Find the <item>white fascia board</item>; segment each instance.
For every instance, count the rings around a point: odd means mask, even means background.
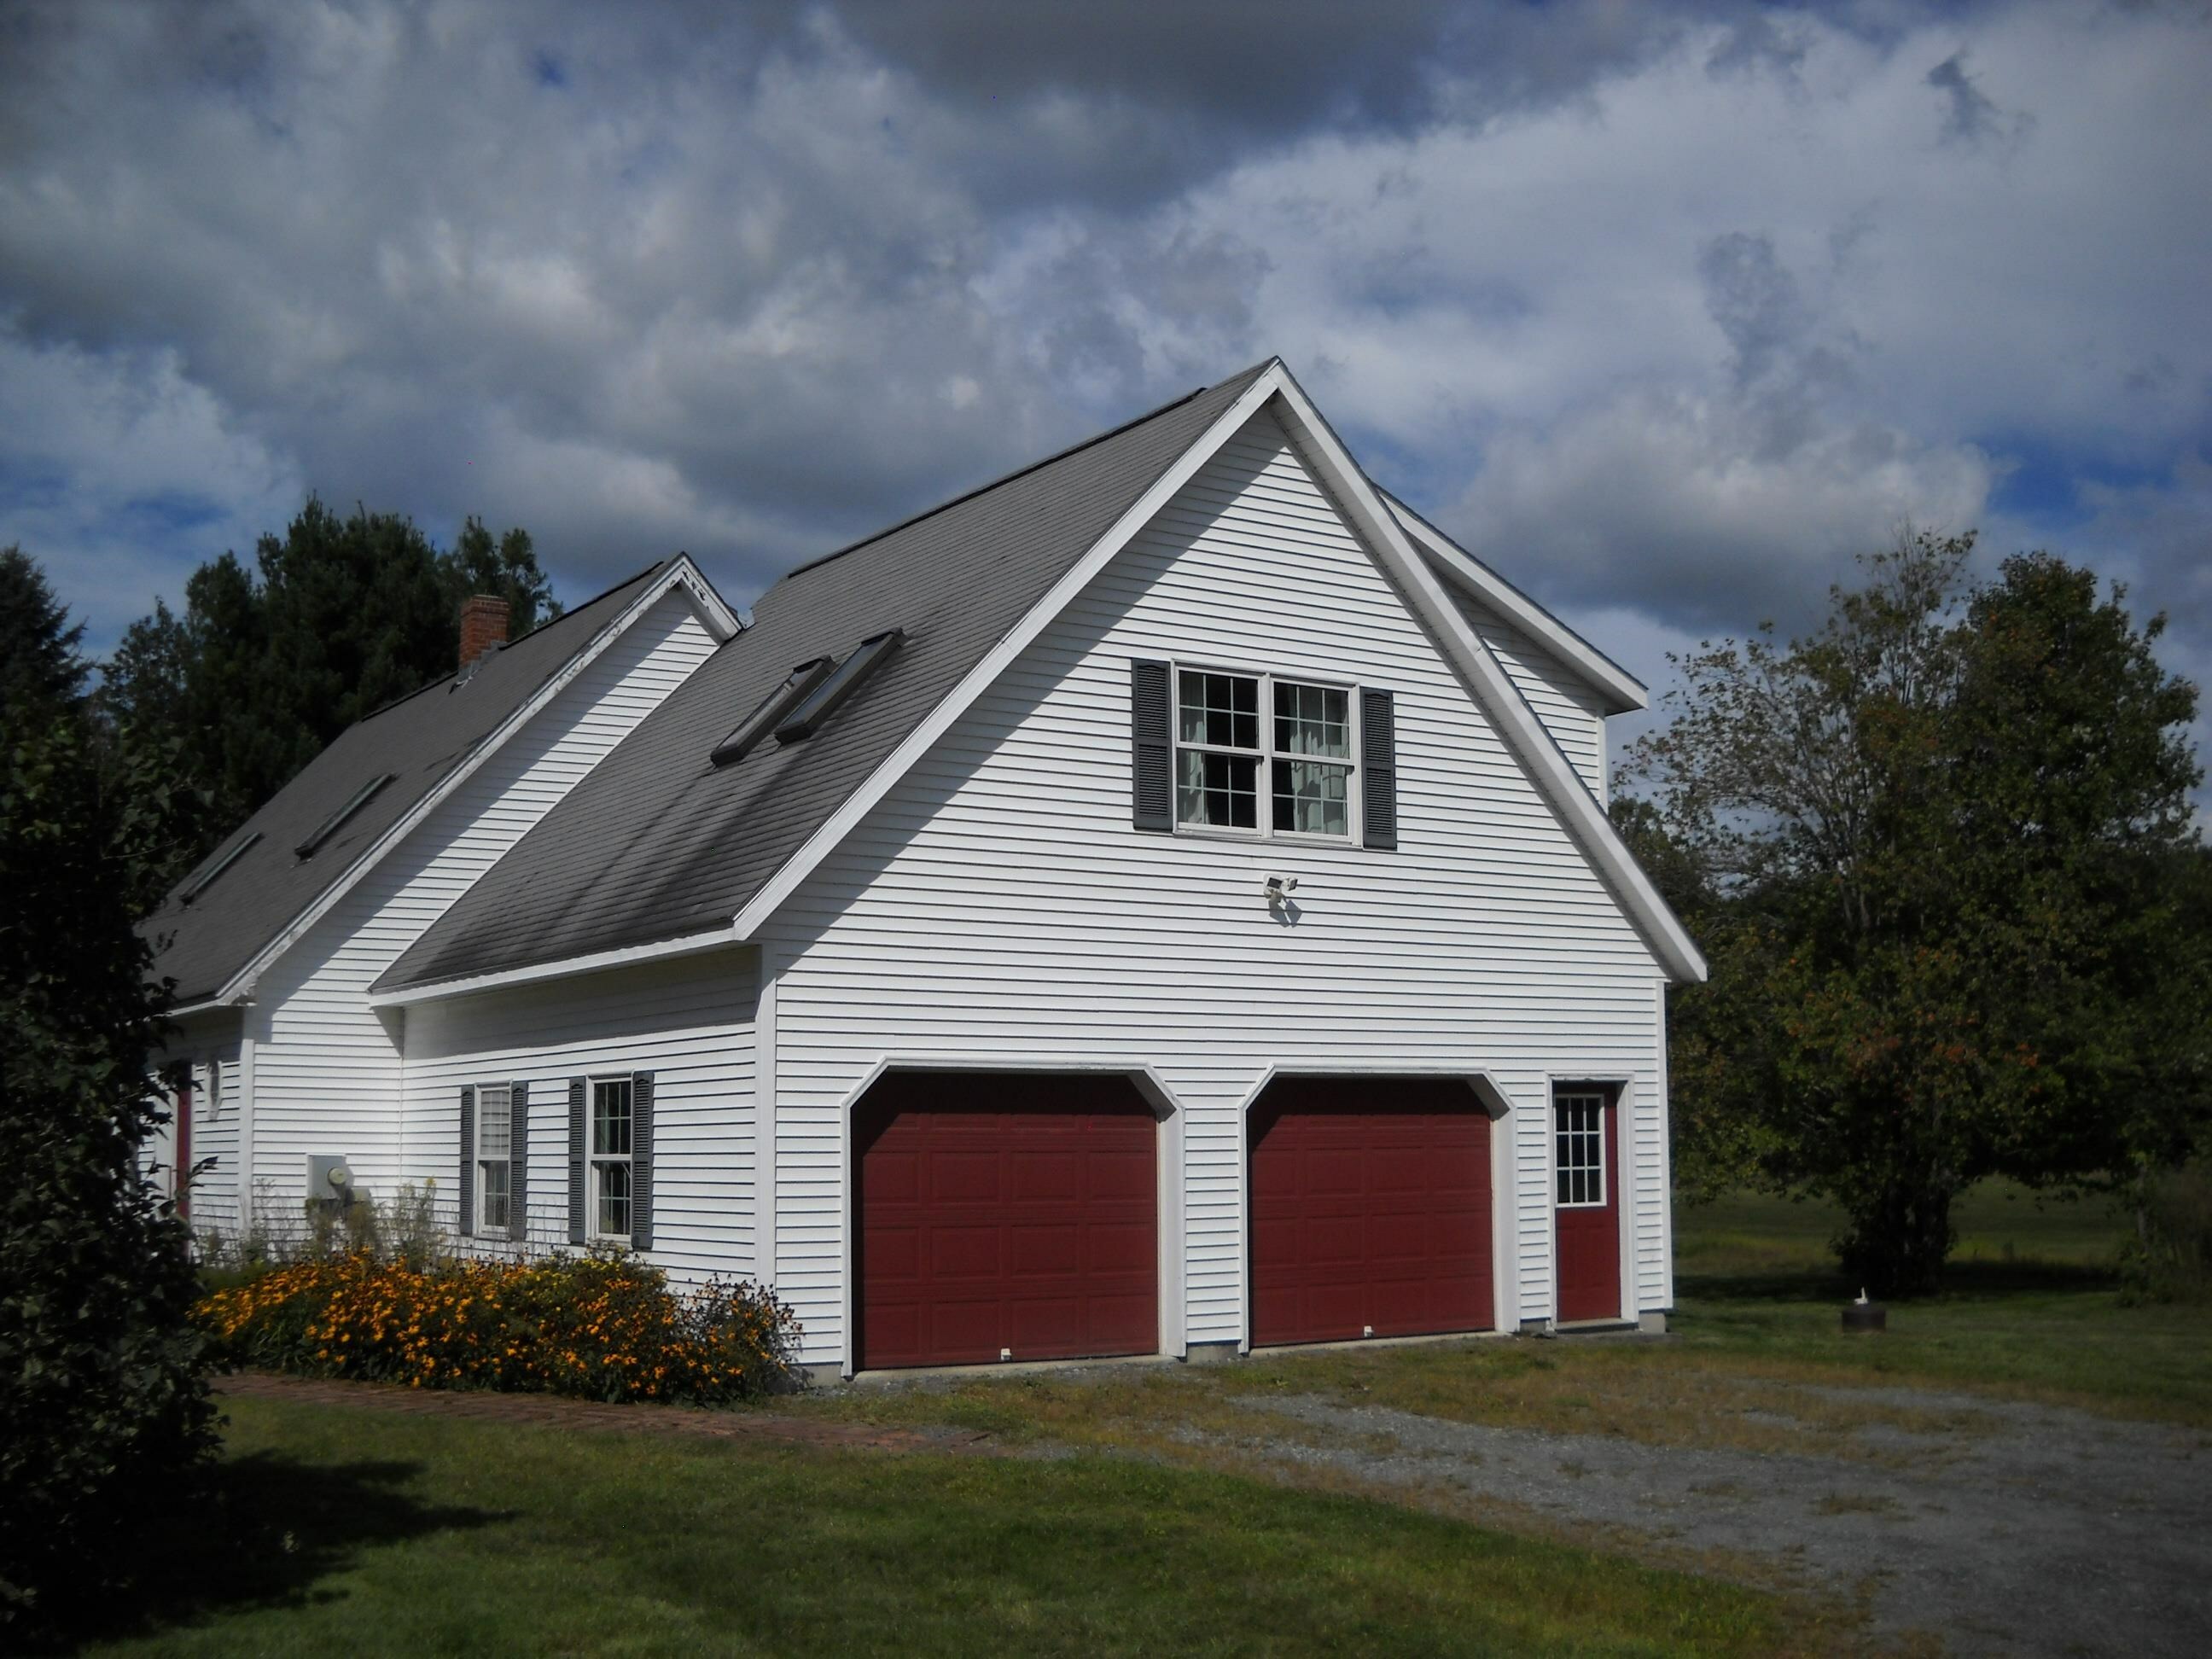
[[[1442,586],[1431,563],[1419,554],[1391,509],[1291,377],[1278,364],[1270,375],[1280,374],[1280,397],[1301,447],[1418,617],[1428,627],[1552,809],[1619,901],[1662,967],[1675,982],[1701,982],[1707,977],[1707,966],[1696,945],[1629,852],[1599,803]]]
[[[1553,615],[1386,490],[1376,489],[1418,548],[1474,597],[1526,632],[1602,696],[1607,714],[1633,712],[1649,706],[1649,689]]]
[[[750,626],[749,617],[730,607],[685,552],[672,562],[672,574],[689,592],[697,607],[702,622],[719,644],[723,643]]]
[[[368,1005],[374,1008],[404,1007],[484,992],[542,982],[742,946],[745,943],[725,927],[709,933],[550,961],[525,967],[408,986],[368,995]]]
[[[686,555],[680,555],[671,566],[483,740],[441,781],[397,821],[224,985],[213,1000],[222,1004],[248,1000],[264,971],[349,893],[363,878],[621,636],[629,626],[672,591],[681,589],[700,611],[703,625],[722,642],[738,631],[737,618]]]
[[[1212,455],[1287,383],[1287,375],[1278,358],[1036,603],[751,898],[732,921],[735,934],[749,939],[809,874],[839,846],[861,819],[1133,538],[1144,529]]]

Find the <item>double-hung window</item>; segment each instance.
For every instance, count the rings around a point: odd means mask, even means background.
[[[1555,1098],[1557,1201],[1560,1207],[1603,1207],[1607,1202],[1604,1116],[1606,1096],[1594,1093],[1559,1094]]]
[[[506,1234],[512,1230],[512,1089],[507,1085],[480,1085],[477,1091],[475,1164],[476,1172],[477,1231],[484,1234]]]
[[[1352,836],[1351,776],[1355,761],[1350,693],[1346,688],[1270,676],[1183,668],[1177,672],[1176,793],[1177,827],[1346,840]]]
[[[633,1082],[626,1078],[596,1079],[591,1083],[589,1218],[591,1235],[599,1239],[628,1243],[632,1234]]]

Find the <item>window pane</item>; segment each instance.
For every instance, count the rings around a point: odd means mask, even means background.
[[[1348,694],[1341,690],[1279,682],[1275,687],[1275,748],[1279,753],[1350,758]]]
[[[506,1159],[487,1160],[480,1162],[481,1224],[487,1229],[504,1230],[509,1226],[509,1164]]]
[[[1557,1099],[1555,1136],[1558,1193],[1559,1203],[1597,1205],[1606,1202],[1603,1099],[1590,1096],[1568,1096]]]
[[[594,1084],[592,1148],[594,1153],[626,1156],[631,1152],[630,1129],[631,1085],[625,1079]]]
[[[488,1086],[478,1089],[477,1109],[477,1154],[483,1158],[505,1160],[510,1154],[511,1091],[504,1086]]]
[[[601,1236],[627,1237],[630,1231],[630,1166],[625,1162],[611,1162],[597,1164],[599,1200],[596,1233]]]
[[[1348,835],[1348,768],[1320,763],[1279,760],[1273,763],[1273,824],[1275,830],[1335,836]]]
[[[1249,829],[1257,827],[1257,758],[1178,750],[1178,820],[1184,823]]]
[[[1256,678],[1183,671],[1178,679],[1178,731],[1180,741],[1256,750],[1260,745]]]

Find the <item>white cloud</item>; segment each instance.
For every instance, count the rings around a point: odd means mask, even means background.
[[[87,647],[104,651],[129,622],[149,611],[157,594],[175,592],[179,567],[234,548],[247,556],[259,532],[280,526],[299,506],[301,485],[285,459],[239,430],[216,398],[183,375],[174,351],[96,356],[68,346],[38,348],[0,332],[0,544],[17,544],[43,564],[73,615],[88,624]]]
[[[1270,352],[1281,352],[1370,466],[1547,598],[1671,629],[1746,627],[1808,596],[1898,522],[1992,523],[2012,452],[2160,482],[2059,525],[2021,509],[2004,529],[2135,574],[2143,602],[2173,605],[2177,649],[2212,656],[2212,620],[2185,599],[2212,509],[2172,471],[2212,432],[2212,337],[2200,325],[2212,230],[2201,180],[2212,170],[2212,29],[2195,13],[2142,7],[1781,8],[1395,6],[1355,32],[1265,34],[1164,8],[1149,49],[1179,54],[1164,80],[1125,39],[966,27],[994,15],[940,7],[922,21],[853,3],[641,9],[234,0],[201,7],[19,8],[1,81],[9,111],[0,183],[0,291],[20,355],[53,365],[38,401],[76,441],[36,529],[88,569],[132,544],[108,503],[133,499],[135,452],[206,455],[198,485],[227,526],[279,526],[304,489],[410,513],[439,534],[471,512],[528,526],[572,592],[684,545],[742,599],[776,568]],[[130,555],[168,588],[228,530]],[[121,416],[109,384],[155,388],[168,423]]]

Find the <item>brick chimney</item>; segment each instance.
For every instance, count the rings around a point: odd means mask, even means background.
[[[504,599],[485,595],[473,595],[464,601],[459,617],[459,667],[465,672],[477,660],[506,641],[509,614],[509,602]]]

